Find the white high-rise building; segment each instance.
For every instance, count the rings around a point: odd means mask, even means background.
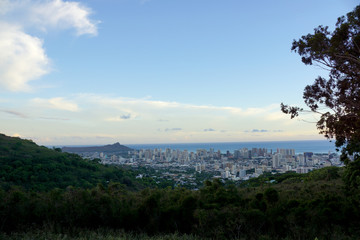
[[[273,155],[272,160],[272,164],[273,168],[278,168],[280,166],[280,162],[282,155],[278,153],[277,153]]]

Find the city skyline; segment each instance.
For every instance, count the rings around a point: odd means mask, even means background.
[[[101,163],[107,165],[115,165],[147,168],[156,169],[158,174],[160,174],[160,178],[172,179],[175,185],[181,185],[196,189],[200,187],[192,170],[198,173],[205,172],[212,174],[214,178],[230,179],[234,181],[248,180],[251,178],[257,178],[265,172],[272,173],[285,173],[289,171],[294,171],[297,173],[307,173],[322,168],[332,166],[343,166],[338,154],[305,152],[301,153],[296,153],[295,149],[289,148],[277,148],[276,152],[265,148],[241,148],[236,150],[223,152],[214,150],[214,148],[206,149],[202,148],[195,151],[182,150],[169,148],[162,149],[157,148],[147,149],[124,149],[118,142],[117,144],[100,147],[68,147],[62,148],[63,152],[73,153],[78,154],[84,158],[89,159],[96,159]],[[142,178],[144,174],[139,174],[136,178]],[[152,175],[155,180],[159,176]]]
[[[225,3],[220,1],[110,0],[86,0],[80,1],[46,0],[31,1],[25,0],[0,0],[0,106],[1,132],[8,135],[31,139],[42,145],[71,145],[104,144],[119,142],[123,144],[221,142],[308,140],[325,139],[316,129],[317,115],[307,114],[296,120],[292,120],[280,111],[280,102],[303,106],[302,92],[305,86],[312,83],[318,75],[326,76],[327,72],[317,66],[305,66],[298,55],[290,50],[292,41],[312,32],[318,25],[326,25],[333,29],[337,18],[353,10],[357,3],[353,0],[304,2],[272,1],[243,2],[232,0]]]

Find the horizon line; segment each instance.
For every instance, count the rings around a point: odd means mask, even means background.
[[[65,145],[61,144],[53,145],[52,144],[51,147],[60,147],[58,146],[64,147],[68,147],[73,146],[71,147],[78,146],[101,146],[112,145],[118,143],[119,143],[124,146],[131,145],[175,145],[196,144],[212,144],[233,143],[258,143],[279,142],[289,142],[316,141],[326,141],[335,143],[335,139],[329,140],[331,139],[308,139],[306,140],[279,140],[269,141],[271,140],[265,141],[267,140],[259,141],[242,141],[222,142],[193,142],[185,143],[187,142],[175,143],[174,142],[168,143],[128,143],[124,144],[118,141],[114,142],[115,143],[101,144],[75,144]],[[50,146],[50,145],[46,145],[49,146]]]

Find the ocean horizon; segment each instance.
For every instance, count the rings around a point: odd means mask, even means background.
[[[218,142],[196,143],[158,143],[150,144],[152,143],[140,144],[121,144],[123,145],[136,150],[147,149],[162,149],[163,151],[167,148],[174,150],[186,150],[190,152],[194,152],[199,149],[211,150],[209,149],[212,148],[216,151],[220,150],[222,154],[228,151],[232,153],[236,150],[244,148],[248,148],[250,150],[253,148],[266,148],[270,153],[271,149],[274,153],[278,149],[294,149],[296,154],[307,152],[320,153],[336,153],[335,141],[323,140],[296,140],[294,141],[267,141],[245,142]],[[82,147],[105,146],[103,145],[95,145],[68,145],[54,146],[57,147]]]
[[[168,148],[175,150],[186,150],[190,152],[194,152],[198,149],[204,149],[208,150],[212,147],[216,151],[220,150],[222,153],[226,153],[228,151],[233,152],[240,149],[244,148],[248,148],[250,150],[253,148],[266,148],[270,152],[271,150],[276,152],[277,149],[295,149],[296,154],[307,152],[320,153],[336,153],[335,141],[330,142],[329,140],[303,140],[299,141],[270,141],[248,142],[228,142],[206,143],[171,143],[149,144],[128,144],[124,145],[137,150],[144,149],[160,149],[164,150]]]

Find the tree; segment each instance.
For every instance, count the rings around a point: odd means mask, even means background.
[[[299,54],[302,58],[302,62],[307,65],[317,65],[329,71],[329,78],[318,77],[313,84],[305,87],[303,97],[305,104],[309,107],[310,111],[320,114],[320,118],[317,123],[317,127],[320,133],[329,139],[335,139],[336,148],[341,149],[341,159],[347,164],[347,168],[351,169],[356,166],[360,166],[360,124],[360,5],[345,16],[339,17],[334,31],[330,31],[328,27],[320,26],[314,29],[314,33],[302,36],[298,41],[294,40],[292,44],[292,50]],[[282,102],[281,109],[284,113],[291,115],[291,118],[297,117],[299,113],[307,111],[301,108],[285,105]],[[358,181],[357,187],[360,187],[360,181]]]

